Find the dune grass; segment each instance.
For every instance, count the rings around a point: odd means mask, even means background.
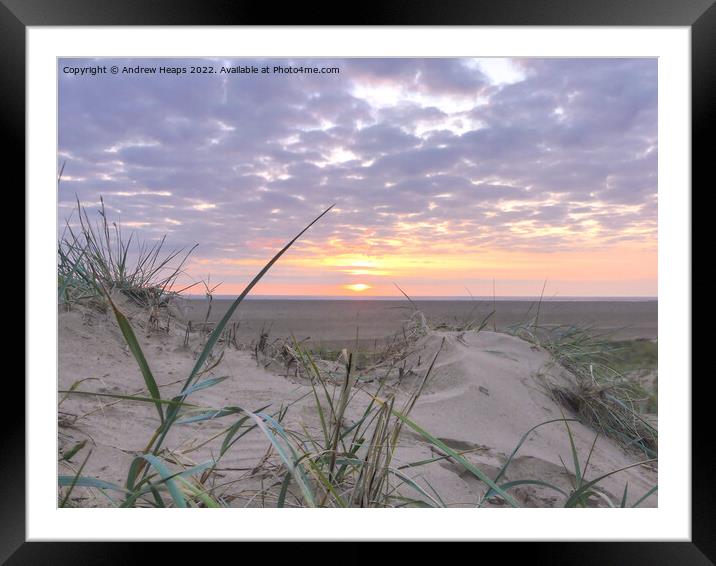
[[[535,319],[527,323],[510,328],[510,332],[547,350],[557,363],[569,371],[575,380],[567,386],[554,382],[548,382],[546,386],[557,401],[579,416],[580,420],[606,436],[614,439],[626,448],[639,451],[650,457],[655,457],[658,452],[658,431],[641,413],[639,405],[648,395],[641,386],[618,369],[618,359],[613,355],[618,351],[608,333],[600,333],[587,326],[561,325],[550,326],[538,324]]]
[[[177,395],[164,398],[132,325],[112,296],[115,289],[135,300],[155,292],[161,295],[171,291],[186,256],[166,273],[160,274],[178,254],[161,255],[164,240],[152,247],[141,247],[137,264],[127,262],[129,242],[122,242],[119,227],[115,227],[118,240],[112,246],[108,220],[102,206],[100,223],[93,229],[79,202],[84,219],[80,234],[71,231],[59,241],[59,289],[62,300],[100,296],[107,304],[142,375],[146,388],[143,394],[125,395],[80,390],[77,386],[60,394],[101,396],[126,402],[151,404],[157,412],[157,425],[142,451],[134,456],[122,485],[81,474],[92,453],[77,445],[63,455],[60,462],[74,473],[58,476],[60,506],[75,505],[71,496],[79,488],[98,491],[115,507],[228,507],[232,500],[217,488],[215,472],[227,453],[241,448],[241,440],[251,433],[262,433],[274,457],[257,462],[256,468],[270,469],[269,480],[245,504],[286,507],[446,507],[439,493],[424,481],[419,483],[409,472],[447,457],[485,485],[486,495],[475,507],[495,498],[513,507],[521,505],[510,492],[517,486],[530,484],[552,487],[564,496],[564,506],[585,506],[591,496],[606,497],[610,505],[618,506],[599,487],[600,481],[622,470],[616,470],[587,482],[566,418],[557,420],[565,423],[573,457],[574,490],[566,491],[535,478],[507,481],[502,480],[512,458],[531,432],[541,424],[528,431],[496,477],[491,477],[470,460],[465,452],[456,451],[411,419],[410,414],[424,390],[443,345],[403,401],[381,383],[369,389],[360,382],[353,354],[344,350],[339,358],[346,364],[340,381],[320,370],[312,354],[294,339],[291,352],[310,382],[310,391],[301,398],[277,407],[250,408],[237,406],[207,407],[192,403],[191,396],[198,391],[219,386],[227,376],[208,376],[213,367],[212,354],[237,308],[262,277],[301,236],[332,209],[326,209],[274,255],[237,298],[212,330]],[[175,426],[222,420],[226,426],[208,441],[221,440],[220,448],[213,458],[195,465],[184,465],[165,444],[169,433]],[[395,457],[402,431],[407,427],[443,456],[420,462],[397,462]],[[294,403],[311,397],[320,424],[316,430],[288,425],[287,415]],[[347,419],[349,408],[360,407],[358,420]],[[71,463],[71,457],[83,455],[82,463],[76,470]],[[626,486],[621,507],[627,504]]]
[[[91,222],[85,206],[78,201],[72,216],[68,219],[58,247],[58,294],[60,302],[69,302],[103,295],[102,288],[111,292],[117,290],[128,296],[144,307],[154,305],[170,292],[181,292],[176,287],[178,278],[182,275],[184,264],[197,245],[189,249],[169,250],[165,249],[166,235],[154,244],[136,240],[133,233],[125,239],[119,222],[109,221],[103,200],[101,196],[97,221]],[[77,222],[73,228],[73,217]]]

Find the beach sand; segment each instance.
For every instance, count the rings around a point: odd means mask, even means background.
[[[410,371],[388,385],[402,400],[420,382],[436,353],[440,350],[427,386],[410,416],[414,421],[455,450],[468,450],[464,457],[492,477],[531,426],[561,417],[563,409],[547,394],[545,384],[569,381],[569,375],[543,350],[516,337],[486,329],[478,333],[432,329],[419,339],[406,361]],[[59,448],[61,454],[86,439],[93,452],[82,474],[123,485],[132,458],[143,450],[158,424],[158,415],[152,403],[124,402],[108,397],[59,394]],[[59,311],[59,390],[71,389],[112,394],[146,394],[143,379],[111,313],[76,306]],[[273,321],[275,332],[335,341],[354,339],[356,323],[361,336],[371,340],[392,333],[405,321],[404,304],[384,301],[331,304],[328,300],[317,309],[306,301],[249,301],[239,307],[238,318],[251,335]],[[195,394],[190,401],[212,407],[239,406],[252,410],[271,404],[268,412],[311,392],[306,378],[278,367],[260,367],[250,351],[227,347],[219,365],[210,372],[214,376],[229,376],[223,383]],[[185,348],[183,322],[163,312],[157,329],[150,330],[148,314],[125,301],[121,304],[136,333],[165,399],[177,393],[193,365],[202,340],[198,336]],[[222,459],[215,478],[216,494],[235,507],[276,504],[257,495],[260,486],[271,482],[271,471],[245,479],[268,456],[269,444],[265,437],[254,430]],[[552,482],[568,491],[574,478],[566,472],[561,462],[572,463],[565,423],[558,422],[539,427],[522,446],[503,480],[536,479]],[[656,304],[548,303],[542,307],[545,319],[571,322],[587,313],[603,328],[615,328],[631,322],[633,336],[656,337]],[[485,486],[457,463],[448,459],[403,471],[423,486],[431,485],[447,506],[474,506],[485,493]],[[216,457],[222,438],[210,440],[234,421],[217,419],[194,425],[175,425],[166,441],[176,465],[190,466]],[[601,486],[618,502],[627,483],[630,503],[658,482],[655,465],[631,468],[606,479]],[[611,440],[600,435],[590,460],[589,479],[645,458],[624,449]],[[429,443],[407,427],[402,431],[395,465],[440,457]],[[310,395],[290,407],[285,420],[286,428],[318,430],[319,421]],[[545,487],[521,486],[511,492],[521,505],[544,507],[558,506],[560,499]],[[596,433],[580,423],[570,424],[582,462],[586,459]],[[74,505],[95,506],[111,504],[96,491],[78,488],[73,496]],[[427,312],[449,317],[459,315],[468,303],[448,303],[419,305]],[[352,405],[346,419],[357,419],[376,384],[365,384],[365,400]],[[499,328],[506,324],[522,307],[499,304]],[[60,474],[77,468],[84,451],[71,459],[71,467],[60,464]],[[212,318],[218,317],[225,304],[215,301]],[[657,506],[657,496],[651,495],[642,505]],[[496,499],[487,506],[505,504]]]
[[[289,337],[293,335],[299,340],[308,339],[312,342],[340,348],[354,344],[357,336],[360,344],[369,345],[374,341],[384,339],[401,330],[404,321],[410,314],[412,307],[407,300],[296,300],[250,299],[244,302],[232,318],[238,325],[238,335],[244,342],[256,339],[262,329],[268,329],[273,337]],[[545,325],[581,325],[593,327],[595,331],[606,333],[613,339],[657,339],[657,301],[586,301],[563,301],[551,300],[542,302],[539,308],[539,323]],[[432,326],[463,324],[471,320],[481,321],[494,309],[496,314],[488,320],[487,329],[503,331],[514,325],[523,323],[536,315],[537,307],[535,301],[498,300],[493,305],[492,301],[440,300],[427,300],[415,299],[414,303],[425,315]],[[181,300],[178,305],[184,317],[196,323],[205,321],[209,304],[206,299]],[[214,299],[211,303],[209,321],[216,322],[222,317],[231,303],[229,299]]]

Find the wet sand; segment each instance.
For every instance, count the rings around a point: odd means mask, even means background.
[[[400,330],[412,311],[411,305],[405,300],[321,300],[249,299],[241,304],[232,319],[239,323],[237,334],[243,341],[256,338],[263,328],[270,328],[271,337],[285,337],[293,334],[299,340],[307,339],[334,347],[355,342],[357,336],[362,344],[389,337]],[[614,339],[657,339],[657,301],[636,300],[598,301],[566,301],[550,300],[541,303],[539,315],[540,324],[588,325],[599,331],[609,332]],[[463,324],[470,320],[482,321],[493,309],[493,301],[441,300],[418,300],[414,303],[425,315],[433,327],[445,323],[449,325]],[[502,331],[513,325],[525,322],[536,315],[535,301],[515,300],[498,300],[495,304],[494,328],[492,317],[486,328]],[[184,316],[193,322],[203,322],[206,316],[208,301],[203,299],[182,300],[180,307]],[[213,299],[209,321],[217,322],[231,305],[231,299]]]

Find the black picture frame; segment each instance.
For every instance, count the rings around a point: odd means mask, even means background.
[[[24,186],[25,110],[25,34],[27,26],[142,25],[320,25],[448,25],[655,26],[687,26],[691,28],[692,111],[692,177],[705,185],[712,161],[706,136],[713,122],[716,101],[716,7],[713,0],[603,0],[599,1],[553,0],[471,0],[358,2],[347,7],[300,3],[277,6],[246,1],[122,0],[0,0],[0,51],[3,68],[0,88],[2,131],[8,143],[0,154],[9,189]],[[520,549],[529,553],[531,563],[570,564],[713,564],[716,560],[716,491],[712,477],[714,469],[712,426],[707,420],[710,398],[706,391],[707,374],[692,382],[692,542],[519,543]],[[0,562],[10,564],[66,564],[127,563],[144,555],[144,545],[120,543],[25,543],[25,435],[24,404],[20,414],[6,421],[0,463]],[[7,373],[3,388],[8,399],[25,398],[24,382]],[[185,545],[161,551],[166,561],[189,557]],[[501,543],[483,544],[479,554],[483,560],[492,553],[504,553]],[[359,548],[348,553],[366,557]],[[438,550],[444,560],[446,549]],[[33,299],[25,294],[25,304]]]

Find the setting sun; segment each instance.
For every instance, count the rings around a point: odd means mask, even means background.
[[[371,288],[371,286],[363,283],[357,283],[359,284],[354,284],[346,285],[345,288],[356,292],[361,292]]]

